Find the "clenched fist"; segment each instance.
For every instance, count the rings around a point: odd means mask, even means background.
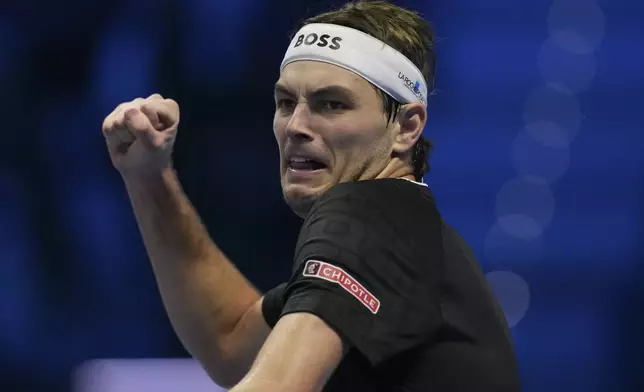
[[[102,128],[104,134],[111,159],[116,169],[123,175],[135,175],[160,170],[171,165],[172,150],[176,136],[179,122],[179,105],[171,99],[164,99],[160,94],[154,94],[147,98],[138,98],[132,101],[120,104],[114,111],[105,118]]]

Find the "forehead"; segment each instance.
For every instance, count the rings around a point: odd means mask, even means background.
[[[331,85],[343,87],[351,91],[357,95],[362,96],[370,92],[376,94],[370,83],[358,75],[341,67],[331,64],[315,61],[297,61],[289,64],[285,67],[281,73],[277,84],[290,90],[305,91],[314,91]]]

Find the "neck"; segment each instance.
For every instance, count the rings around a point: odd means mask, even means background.
[[[415,181],[415,177],[413,173],[413,168],[409,164],[398,158],[393,158],[387,165],[376,177],[376,179],[385,178],[403,178]]]

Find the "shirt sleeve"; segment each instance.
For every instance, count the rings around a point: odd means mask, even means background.
[[[421,254],[415,244],[404,216],[393,216],[370,203],[368,199],[348,193],[336,192],[316,205],[303,225],[296,250],[294,273],[284,291],[285,303],[281,315],[298,312],[307,312],[317,315],[338,332],[351,346],[359,351],[375,366],[402,352],[426,341],[440,326],[440,313],[438,303],[439,272],[437,258],[441,254]],[[422,234],[440,238],[440,232]]]
[[[265,293],[262,303],[262,312],[264,319],[269,326],[273,328],[277,322],[283,310],[285,302],[284,294],[287,283],[283,283]]]

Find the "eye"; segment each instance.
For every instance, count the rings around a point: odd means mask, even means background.
[[[283,110],[292,110],[295,105],[295,101],[291,99],[283,98],[276,100],[276,105],[278,109]]]
[[[349,107],[343,103],[339,101],[326,100],[328,101],[322,101],[322,105],[325,110],[330,110],[334,111],[339,110],[345,110]]]

